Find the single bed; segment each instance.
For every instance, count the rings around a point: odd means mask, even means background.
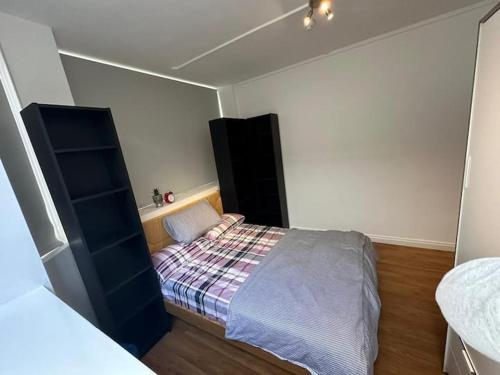
[[[237,346],[294,373],[307,373],[303,367],[315,372],[314,366],[310,367],[305,363],[319,363],[309,360],[311,350],[318,354],[319,362],[325,357],[335,358],[335,372],[341,374],[372,373],[377,350],[376,329],[380,305],[376,291],[375,263],[370,241],[346,248],[342,254],[351,253],[351,247],[363,247],[359,253],[371,255],[359,257],[368,275],[355,276],[352,280],[349,269],[349,262],[339,261],[340,268],[332,271],[329,267],[323,270],[322,260],[331,253],[330,249],[322,249],[320,237],[325,237],[323,242],[336,241],[340,234],[342,240],[352,235],[337,232],[334,237],[326,237],[328,233],[292,231],[280,228],[258,226],[237,222],[216,238],[202,236],[189,244],[173,244],[161,224],[162,216],[144,224],[147,239],[152,251],[152,259],[159,276],[167,309],[171,314],[219,337],[228,336],[240,341],[229,341]],[[279,285],[281,269],[300,270],[299,264],[308,263],[308,258],[297,258],[302,240],[309,236],[311,240],[303,245],[315,250],[316,264],[319,274],[344,274],[334,282],[341,284],[335,293],[339,296],[343,294],[357,295],[359,290],[348,287],[357,281],[361,285],[365,285],[364,277],[373,281],[368,288],[363,287],[360,297],[343,297],[342,308],[337,311],[334,300],[330,305],[329,314],[323,311],[328,304],[320,303],[319,314],[307,320],[307,306],[314,310],[315,299],[323,299],[330,292],[322,291],[301,291],[301,277],[288,276],[287,284],[296,284],[289,288],[282,283],[280,291],[272,291],[272,283]],[[278,315],[286,310],[282,305],[294,305],[298,316],[286,324],[296,327],[290,329],[274,318],[268,319],[270,314]],[[262,316],[254,311],[253,306],[261,305],[260,294],[270,302],[266,304],[270,312]],[[221,214],[222,210],[218,193],[213,193],[204,198]],[[349,319],[340,316],[346,312],[354,316],[359,315],[364,324],[356,334],[358,323],[348,324]],[[326,322],[322,329],[321,320],[325,313],[340,318]],[[343,351],[347,344],[337,344],[339,340],[353,341],[352,351]],[[322,290],[322,284],[317,282],[318,275],[313,275],[310,279]],[[290,360],[299,366],[272,356],[269,352]],[[361,358],[370,365],[357,365]],[[330,326],[334,326],[326,336],[321,336]],[[289,342],[295,343],[285,350],[281,350]],[[332,340],[328,338],[338,333],[340,337]],[[352,300],[357,301],[352,307],[346,307]],[[307,348],[305,353],[299,353],[303,348]],[[335,345],[323,345],[326,341]],[[363,355],[359,357],[357,351],[362,351]],[[365,328],[367,316],[369,324]],[[310,274],[310,269],[303,272]],[[266,335],[273,330],[274,334]]]

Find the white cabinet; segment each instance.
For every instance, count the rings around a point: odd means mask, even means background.
[[[449,375],[473,375],[478,373],[474,365],[466,348],[463,344],[459,336],[451,329],[449,329],[447,340],[448,349],[447,355],[445,361],[445,368]]]

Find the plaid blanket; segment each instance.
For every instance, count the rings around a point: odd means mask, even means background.
[[[222,323],[226,321],[229,302],[239,287],[252,271],[269,252],[285,233],[285,229],[245,224],[240,224],[217,239],[212,240],[202,237],[188,245],[182,244],[172,245],[153,255],[153,263],[160,279],[164,298],[174,303]]]

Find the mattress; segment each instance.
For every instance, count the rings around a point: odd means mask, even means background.
[[[240,224],[215,240],[210,240],[202,236],[190,244],[173,244],[151,256],[160,280],[162,293],[165,299],[180,306],[223,324],[226,322],[229,302],[239,288],[255,268],[285,234],[286,229],[246,224]]]

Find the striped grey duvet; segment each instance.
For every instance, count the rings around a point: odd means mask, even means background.
[[[376,254],[368,237],[356,232],[290,230],[252,272],[230,301],[226,325],[226,338],[248,343],[273,353],[278,356],[307,368],[313,373],[322,374],[351,375],[372,374],[378,349],[377,336],[380,302],[377,291]]]

